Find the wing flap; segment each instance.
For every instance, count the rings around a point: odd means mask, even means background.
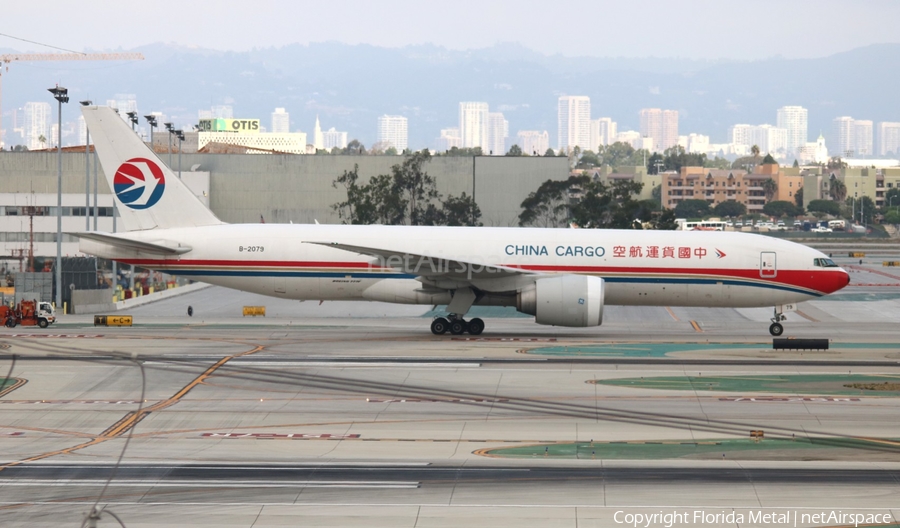
[[[447,279],[470,282],[491,279],[498,279],[532,274],[527,271],[468,260],[413,253],[391,249],[360,246],[333,242],[305,242],[307,243],[330,247],[373,257],[378,259],[372,264],[381,267],[391,268],[426,279],[432,280]]]

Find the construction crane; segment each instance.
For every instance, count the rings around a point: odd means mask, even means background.
[[[75,61],[144,60],[144,56],[140,53],[29,53],[27,54],[6,54],[0,55],[0,131],[3,131],[2,122],[2,69],[5,64],[8,73],[9,63],[19,61]],[[0,145],[2,145],[2,137],[0,137]]]

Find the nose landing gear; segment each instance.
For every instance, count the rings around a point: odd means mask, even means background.
[[[786,316],[776,307],[774,311],[774,317],[771,319],[772,323],[769,328],[770,335],[777,337],[782,335],[784,331],[784,328],[780,321],[786,321]]]

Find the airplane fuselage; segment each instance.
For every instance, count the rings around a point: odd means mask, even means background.
[[[95,242],[83,241],[82,250],[127,263],[213,284],[278,297],[302,300],[375,300],[416,304],[446,304],[451,295],[422,279],[422,270],[464,262],[474,266],[494,266],[543,274],[580,274],[601,277],[606,283],[605,304],[726,307],[774,306],[817,298],[846,286],[849,277],[843,269],[816,264],[827,256],[812,248],[780,239],[745,233],[719,232],[509,228],[313,225],[299,224],[234,224],[186,228],[158,229],[128,233],[130,238],[169,245],[176,243],[191,247],[190,252],[165,257],[107,248]],[[474,284],[486,294],[476,304],[515,305],[515,282],[486,279]],[[426,262],[408,256],[406,261],[376,258],[318,244],[338,243],[364,247],[390,247],[396,252],[437,257]]]

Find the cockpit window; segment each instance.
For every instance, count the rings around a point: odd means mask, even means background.
[[[839,267],[832,259],[826,258],[817,258],[813,260],[816,267]]]

